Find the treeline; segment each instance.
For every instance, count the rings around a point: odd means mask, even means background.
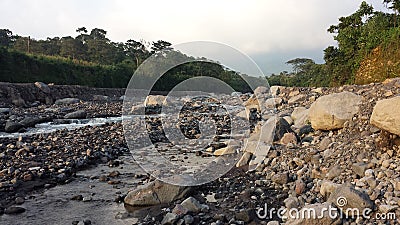
[[[133,74],[141,63],[154,53],[164,49],[169,49],[171,54],[165,55],[158,55],[158,57],[164,57],[166,62],[174,60],[174,57],[190,57],[171,49],[171,43],[161,40],[150,43],[142,40],[138,41],[131,39],[125,42],[114,42],[107,38],[107,31],[97,28],[92,29],[89,33],[85,27],[77,28],[78,36],[73,36],[48,38],[44,40],[36,40],[32,38],[15,35],[9,29],[0,29],[0,81],[7,82],[32,82],[39,81],[58,84],[72,84],[99,87],[126,87]],[[194,76],[211,76],[223,80],[236,90],[246,92],[251,90],[238,73],[228,70],[218,63],[202,62],[193,62],[181,65],[170,70],[156,83],[153,89],[157,91],[168,91],[181,82]]]
[[[325,64],[316,64],[313,60],[305,58],[299,58],[287,61],[287,64],[293,65],[293,72],[284,71],[277,75],[273,74],[267,78],[271,85],[298,86],[336,86],[355,83],[362,84],[372,81],[363,76],[367,69],[373,71],[376,81],[381,81],[385,79],[399,76],[400,70],[400,16],[398,15],[400,8],[400,0],[385,0],[384,3],[388,9],[392,9],[393,13],[387,13],[375,11],[373,7],[365,2],[362,3],[357,11],[349,16],[339,18],[339,24],[330,26],[328,32],[333,34],[338,46],[329,46],[324,51]],[[377,49],[384,54],[376,54]],[[364,64],[373,64],[367,66]]]

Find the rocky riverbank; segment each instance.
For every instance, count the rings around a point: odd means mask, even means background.
[[[189,148],[174,147],[173,143],[168,143],[159,121],[155,118],[148,118],[147,134],[138,133],[135,137],[150,136],[158,151],[168,156],[171,161],[192,161],[195,157],[216,159],[225,155],[236,154],[241,156],[235,167],[222,177],[212,182],[194,187],[179,187],[163,183],[142,172],[132,178],[123,176],[124,162],[117,157],[132,157],[125,141],[121,122],[26,137],[1,139],[0,150],[0,175],[1,213],[16,214],[14,218],[23,217],[30,209],[24,207],[34,191],[42,192],[58,184],[64,184],[77,180],[76,173],[87,168],[97,168],[99,164],[108,164],[115,171],[91,178],[99,182],[108,182],[115,190],[114,198],[106,201],[116,205],[125,203],[127,212],[115,214],[112,224],[134,223],[139,224],[276,224],[282,222],[289,224],[398,224],[400,220],[400,126],[399,111],[400,79],[394,79],[381,83],[333,88],[290,88],[284,87],[258,88],[253,96],[247,94],[222,97],[232,102],[244,101],[245,110],[233,113],[239,117],[253,121],[248,136],[237,135],[234,148],[227,147],[226,134],[230,129],[227,116],[215,121],[220,130],[213,143],[191,152]],[[1,111],[4,130],[7,123],[16,123],[20,125],[16,131],[23,132],[31,126],[26,125],[25,118],[37,116],[47,121],[60,122],[74,117],[81,118],[100,117],[106,115],[121,115],[122,102],[109,100],[105,97],[98,101],[84,101],[80,99],[64,99],[48,105],[38,102],[26,108],[12,106]],[[200,133],[195,119],[203,119],[184,112],[177,125],[188,139],[197,139]],[[290,212],[303,212],[310,209],[325,216],[318,218],[291,218]],[[368,217],[352,215],[348,209],[370,210]],[[90,216],[80,224],[102,224],[100,220]],[[77,193],[75,199],[65,195],[65,201],[87,202]],[[205,106],[194,102],[188,111],[203,110]],[[342,215],[329,216],[325,208],[329,208]],[[141,179],[133,185],[125,184],[127,179]],[[138,213],[138,207],[150,207],[154,209]],[[162,105],[164,100],[160,97],[152,105]],[[281,215],[276,211],[281,207],[287,211]],[[80,222],[72,219],[65,224]],[[210,167],[210,171],[219,169]]]

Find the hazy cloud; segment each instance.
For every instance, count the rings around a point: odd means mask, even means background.
[[[307,54],[311,53],[310,57],[317,55],[317,51],[321,52],[326,46],[334,44],[332,36],[325,31],[332,24],[337,24],[338,17],[352,14],[361,4],[361,0],[282,0],[276,1],[254,0],[245,1],[233,0],[208,0],[198,1],[176,0],[159,1],[153,0],[140,1],[124,0],[87,0],[83,1],[75,0],[62,1],[48,0],[1,0],[0,5],[0,28],[7,28],[20,35],[30,35],[35,38],[40,39],[57,36],[76,36],[75,29],[84,26],[90,29],[97,27],[107,30],[109,39],[123,42],[130,39],[153,41],[161,39],[175,43],[186,42],[196,40],[209,40],[228,44],[252,56],[266,72],[277,72],[279,68],[271,69],[277,66],[267,65],[279,56],[282,57]],[[383,8],[381,2],[369,0],[370,4],[379,9]],[[316,60],[321,62],[321,57]]]

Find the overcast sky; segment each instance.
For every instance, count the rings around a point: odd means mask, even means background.
[[[175,44],[197,40],[208,40],[227,44],[247,54],[254,59],[266,74],[279,72],[286,68],[284,62],[296,57],[304,57],[313,58],[317,63],[322,63],[323,51],[327,46],[335,44],[332,35],[325,32],[331,24],[337,24],[339,17],[349,15],[357,10],[362,1],[358,0],[214,0],[195,1],[191,0],[92,0],[0,0],[0,28],[10,29],[15,34],[41,39],[57,36],[77,36],[75,30],[79,27],[85,26],[89,31],[93,28],[101,28],[107,31],[107,35],[111,40],[124,42],[129,39],[154,41],[162,39]],[[376,9],[383,10],[382,0],[367,0]]]

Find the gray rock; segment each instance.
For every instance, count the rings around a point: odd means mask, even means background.
[[[19,131],[22,127],[23,129],[23,125],[20,123],[9,120],[9,121],[6,122],[5,128],[5,132],[10,133],[16,132]]]
[[[287,172],[283,172],[285,173],[279,173],[274,175],[271,179],[274,183],[279,184],[281,185],[286,184],[289,182],[289,177]]]
[[[282,104],[283,100],[280,98],[271,98],[267,99],[264,103],[265,107],[269,108],[274,107],[276,107]]]
[[[28,127],[33,127],[37,124],[44,122],[46,120],[43,118],[37,117],[33,117],[27,116],[29,117],[26,117],[22,120],[20,122],[23,126],[27,128]]]
[[[51,90],[48,85],[42,82],[35,82],[34,85],[42,91],[47,94],[50,94],[51,92]]]
[[[23,213],[27,210],[25,208],[17,206],[11,206],[5,210],[4,213],[7,214],[18,214]]]
[[[248,164],[252,156],[252,153],[248,152],[245,152],[237,163],[236,166],[236,167],[240,167],[244,166]]]
[[[99,95],[93,95],[93,101],[108,101],[111,99],[107,96]]]
[[[280,89],[283,87],[279,86],[272,86],[271,85],[270,90],[272,96],[276,96],[280,94]]]
[[[350,216],[355,216],[355,212],[350,209],[357,209],[358,213],[362,214],[364,210],[374,210],[374,205],[367,194],[355,189],[353,185],[347,184],[343,184],[336,188],[331,194],[328,199],[328,203],[329,202],[334,204],[342,210],[345,215]]]
[[[25,100],[18,96],[13,98],[11,99],[13,100],[11,100],[14,105],[16,106],[25,107],[26,105],[26,104]]]
[[[293,104],[303,101],[306,99],[306,95],[302,94],[300,94],[292,97],[288,100],[288,104],[292,105]]]
[[[157,180],[152,182],[141,188],[135,190],[128,193],[124,200],[125,203],[132,206],[149,206],[167,203],[169,203],[184,197],[190,191],[190,187],[182,187],[165,183]]]
[[[189,215],[185,215],[184,218],[183,218],[186,225],[193,224],[194,223],[194,219],[193,216]]]
[[[87,114],[84,110],[80,110],[73,112],[69,113],[64,116],[65,119],[82,119],[86,118]]]
[[[320,194],[325,197],[328,198],[329,198],[330,194],[335,191],[338,187],[339,185],[327,180],[323,180],[321,184],[320,190]]]
[[[202,206],[195,198],[191,197],[190,197],[186,199],[181,203],[182,206],[188,210],[188,212],[192,212],[196,213],[201,211],[203,207]]]
[[[359,104],[361,103],[362,97],[352,93],[348,92],[342,92],[323,96],[317,99],[310,107],[309,116],[312,127],[316,130],[331,130],[343,128],[346,121],[350,121],[355,114],[359,112]]]
[[[235,218],[237,220],[242,221],[246,223],[248,223],[254,220],[256,215],[255,216],[255,211],[252,209],[244,209],[237,212],[236,211]]]
[[[328,137],[324,137],[326,138],[323,138],[321,142],[320,141],[319,146],[320,150],[322,150],[322,151],[327,149],[332,142],[330,138]]]
[[[265,143],[270,144],[273,142],[278,141],[283,137],[285,133],[289,133],[293,132],[286,120],[282,118],[274,117],[272,117],[266,121],[262,126],[259,132],[254,133],[249,139],[249,141],[262,141]]]
[[[365,174],[366,169],[367,171],[368,165],[368,164],[361,162],[359,163],[354,163],[352,166],[352,168],[353,172],[354,172],[361,177],[363,177]]]
[[[57,99],[54,104],[58,105],[69,104],[75,104],[80,102],[80,100],[76,98],[64,98],[62,99]]]
[[[164,217],[162,221],[161,222],[162,225],[172,225],[179,219],[178,215],[177,215],[173,213],[167,213]]]
[[[375,106],[372,114],[370,119],[370,123],[375,126],[379,128],[387,131],[394,134],[400,135],[400,114],[397,109],[400,109],[400,96],[392,98],[383,100],[377,102]]]
[[[309,113],[309,109],[307,109],[304,107],[296,107],[293,111],[291,115],[291,116],[294,121],[294,126],[298,128],[302,126],[307,124],[309,120],[308,113]]]
[[[269,88],[264,86],[260,86],[258,87],[254,90],[254,94],[257,96],[259,96],[264,95],[269,93]]]

